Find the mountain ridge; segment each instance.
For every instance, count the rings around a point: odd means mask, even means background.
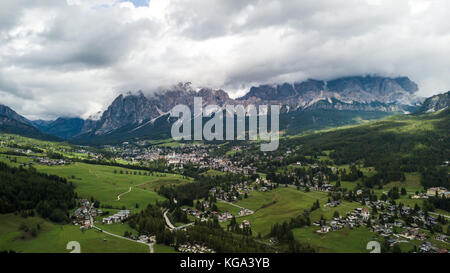
[[[190,83],[181,83],[169,89],[146,96],[140,91],[136,94],[119,95],[103,114],[99,121],[91,121],[82,129],[82,133],[96,136],[108,134],[114,131],[129,125],[141,126],[144,122],[148,122],[166,114],[177,104],[186,104],[192,109],[194,96],[202,97],[204,105],[213,104],[220,106],[242,104],[246,106],[250,104],[260,105],[265,104],[277,104],[283,106],[285,112],[304,110],[328,109],[366,111],[397,112],[407,113],[420,105],[422,99],[413,94],[418,91],[418,86],[407,77],[392,78],[376,76],[354,76],[335,79],[327,82],[326,81],[310,79],[306,81],[292,84],[286,83],[275,85],[262,85],[250,88],[249,92],[241,98],[231,99],[226,91],[203,88],[196,91],[191,88]]]
[[[421,113],[426,113],[435,112],[449,107],[450,103],[450,91],[448,91],[448,92],[436,95],[433,96],[426,99],[422,105],[418,110],[416,113],[420,114]]]
[[[59,118],[53,121],[29,121],[14,112],[6,111],[18,120],[25,120],[42,132],[58,136],[65,139],[83,142],[91,139],[126,138],[130,135],[138,137],[169,137],[170,128],[172,121],[168,114],[175,105],[182,104],[186,105],[193,109],[194,97],[202,97],[204,106],[213,104],[220,106],[241,104],[245,106],[252,104],[256,105],[271,104],[281,105],[281,114],[289,116],[293,120],[285,119],[286,128],[314,128],[314,124],[292,124],[304,122],[298,117],[305,117],[313,123],[317,120],[323,120],[319,128],[341,124],[349,124],[359,119],[375,119],[396,113],[409,113],[414,112],[421,106],[424,99],[415,95],[419,87],[407,77],[400,77],[394,78],[375,76],[352,76],[334,79],[330,81],[311,79],[301,82],[254,86],[243,97],[232,99],[225,90],[207,88],[193,89],[190,83],[181,83],[146,96],[141,90],[136,93],[129,92],[118,95],[104,112],[99,112],[85,120],[78,118]],[[337,116],[332,119],[330,115]]]

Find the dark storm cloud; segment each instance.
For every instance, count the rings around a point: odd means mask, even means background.
[[[442,0],[337,0],[333,1],[317,0],[154,0],[148,1],[102,0],[47,0],[41,1],[5,0],[0,3],[0,103],[11,105],[19,112],[29,117],[86,116],[106,107],[116,95],[126,90],[156,90],[161,86],[168,86],[181,81],[190,81],[195,85],[226,89],[234,96],[241,95],[253,84],[301,81],[308,78],[331,79],[335,77],[363,74],[375,74],[389,76],[408,76],[420,85],[419,95],[427,96],[450,90],[450,56],[447,51],[450,46],[450,2]]]

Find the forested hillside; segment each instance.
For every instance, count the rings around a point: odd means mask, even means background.
[[[69,209],[75,208],[75,200],[76,196],[73,185],[68,183],[65,179],[57,176],[39,173],[33,168],[13,168],[0,161],[0,213],[7,213],[18,212],[26,216],[34,216],[35,211],[41,216],[56,222],[63,222],[68,220],[68,215]]]

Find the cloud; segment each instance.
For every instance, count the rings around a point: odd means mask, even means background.
[[[292,82],[312,78],[324,79],[361,74],[376,74],[388,76],[408,76],[419,84],[420,95],[427,96],[450,90],[450,58],[448,51],[450,44],[450,2],[443,0],[401,0],[397,1],[379,0],[299,0],[153,0],[149,1],[99,0],[4,0],[0,4],[0,102],[8,105],[30,118],[54,118],[58,116],[86,116],[108,106],[115,96],[130,90],[143,90],[149,93],[180,81],[190,81],[196,86],[205,86],[224,89],[234,96],[242,95],[251,85],[287,81]]]

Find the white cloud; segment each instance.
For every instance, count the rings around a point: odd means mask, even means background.
[[[151,0],[147,6],[144,1],[102,0],[42,0],[5,0],[0,2],[0,102],[8,105],[30,118],[53,118],[59,116],[86,116],[108,105],[118,93],[141,89],[148,92],[182,81],[191,81],[194,85],[225,89],[234,96],[240,95],[253,84],[289,81],[299,81],[309,78],[330,79],[335,77],[371,73],[392,76],[408,76],[419,84],[421,95],[426,96],[450,90],[450,57],[447,52],[450,45],[450,2],[443,0],[426,1],[410,0],[389,1],[385,0],[306,0],[302,1],[288,0]]]

